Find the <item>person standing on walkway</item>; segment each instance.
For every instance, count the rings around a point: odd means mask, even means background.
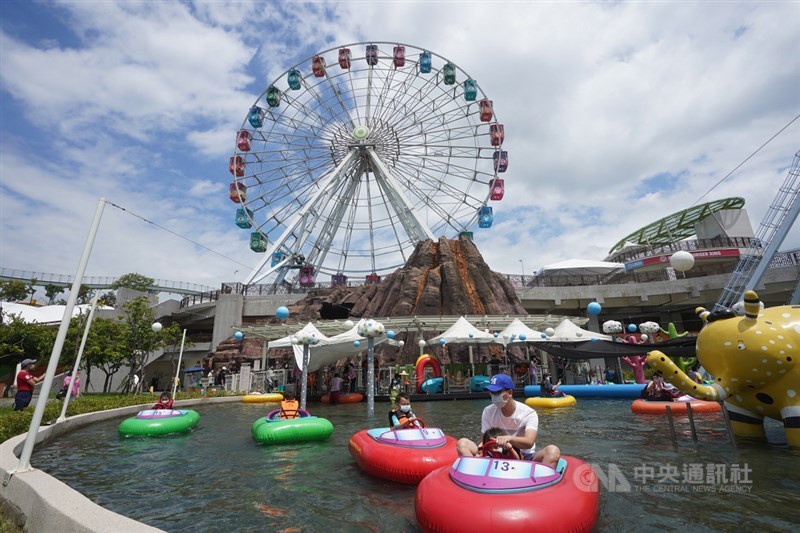
[[[15,396],[14,411],[23,411],[31,402],[35,385],[43,379],[44,376],[36,377],[31,374],[36,361],[31,359],[24,359],[21,363],[21,369],[16,378],[17,392]]]

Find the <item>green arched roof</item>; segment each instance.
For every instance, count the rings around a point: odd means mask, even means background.
[[[743,198],[731,197],[691,207],[658,220],[640,229],[625,237],[615,244],[609,252],[610,254],[624,247],[626,243],[638,244],[652,246],[672,243],[691,236],[695,234],[695,224],[717,211],[735,209],[741,209],[746,202]]]

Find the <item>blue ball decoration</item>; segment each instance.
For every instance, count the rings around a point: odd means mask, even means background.
[[[392,330],[390,330],[386,332],[386,334],[387,338],[392,339],[396,336],[396,333]]]
[[[523,341],[525,341],[527,337],[524,333],[522,333],[519,335],[519,339]]]
[[[494,338],[498,338],[499,337],[499,333],[498,332],[494,332],[493,335]]]
[[[289,312],[288,308],[284,306],[281,306],[277,308],[276,313],[276,317],[280,320],[284,320],[288,318],[289,316]]]
[[[442,346],[444,346],[446,344],[446,340],[443,338],[439,340],[439,344]]]
[[[357,340],[353,342],[354,347],[359,347],[360,345],[360,341]]]
[[[543,332],[540,334],[541,338],[545,338],[548,336]]]
[[[598,339],[594,337],[592,337],[591,340],[591,342],[595,343],[598,342]]]
[[[474,337],[474,333],[471,332],[468,334],[469,338],[473,338]]]
[[[596,302],[592,302],[588,304],[587,308],[587,312],[591,315],[595,316],[599,314],[602,310],[602,308],[600,304]]]
[[[240,341],[242,340],[244,336],[243,332],[239,331],[236,331],[234,335],[235,340]]]
[[[627,327],[628,331],[632,333],[637,331],[637,326],[634,324],[629,324]]]

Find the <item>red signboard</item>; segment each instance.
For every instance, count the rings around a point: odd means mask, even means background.
[[[740,257],[740,252],[738,248],[730,248],[728,249],[722,249],[704,250],[690,251],[691,255],[698,261]],[[648,257],[630,262],[625,264],[625,270],[628,271],[636,269],[660,264],[665,267],[669,266],[669,261],[671,254]]]

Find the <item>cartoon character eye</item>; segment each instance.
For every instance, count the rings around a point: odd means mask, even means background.
[[[744,342],[740,341],[737,344],[737,348],[740,350],[745,350],[746,348]]]

